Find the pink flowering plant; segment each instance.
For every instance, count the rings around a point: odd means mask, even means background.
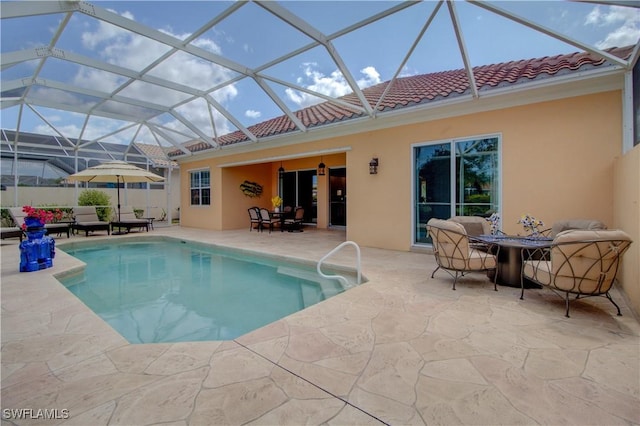
[[[54,211],[42,209],[35,208],[31,206],[23,206],[22,210],[25,214],[25,218],[29,218],[38,219],[41,225],[54,221],[62,220],[63,212],[59,209],[55,209]],[[21,227],[26,230],[27,226],[24,222]]]
[[[539,234],[544,223],[540,220],[528,214],[525,214],[516,222],[522,224],[525,231],[531,233],[529,234],[535,235]]]

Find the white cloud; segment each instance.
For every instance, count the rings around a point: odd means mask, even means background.
[[[618,47],[635,44],[640,37],[640,14],[636,8],[617,6],[611,6],[604,8],[600,6],[596,6],[588,15],[585,21],[585,25],[591,25],[599,27],[610,27],[615,26],[615,28],[610,29],[606,36],[595,44],[596,47],[603,49],[616,46]]]
[[[73,78],[73,84],[79,87],[81,87],[109,92],[114,90],[126,81],[125,77],[119,75],[89,67],[82,67]]]
[[[80,137],[81,128],[75,124],[57,125],[55,127],[56,131],[46,124],[43,123],[36,126],[33,130],[34,133],[59,136],[56,130],[63,134],[66,138],[76,138]],[[103,136],[115,130],[114,125],[98,125],[94,124],[87,126],[82,137],[83,140],[92,140]],[[113,142],[118,142],[125,143],[129,140],[124,140],[116,138],[110,141]]]
[[[32,89],[29,96],[34,99],[40,99],[45,101],[50,100],[54,100],[58,103],[83,109],[88,109],[94,106],[99,101],[95,98],[89,98],[82,95],[70,92],[67,92],[42,86],[37,86]]]
[[[620,47],[635,44],[640,36],[640,27],[628,25],[625,25],[608,34],[604,40],[599,41],[596,45],[597,48],[603,49],[611,47]]]
[[[135,70],[142,70],[169,50],[169,47],[145,37],[129,32],[107,23],[100,21],[97,26],[84,31],[81,36],[81,41],[85,47],[99,53],[102,59],[109,63]],[[231,71],[185,52],[177,52],[149,71],[150,75],[202,90],[206,90],[231,78]],[[139,82],[128,86],[120,95],[166,106],[171,105],[187,98],[186,94],[144,83]],[[84,68],[74,77],[74,83],[82,87],[91,88],[109,93],[123,83],[124,77],[102,71]],[[180,108],[181,114],[206,134],[213,136],[208,109],[204,102],[189,102]],[[235,86],[231,85],[217,91],[211,95],[223,105],[236,97],[238,93]],[[216,54],[222,54],[221,48],[213,39],[200,37],[193,41],[193,45]],[[229,123],[224,116],[214,113],[214,119],[219,135],[229,132]],[[190,34],[175,34],[166,29],[160,31],[173,37],[183,40]],[[135,20],[132,14],[125,12],[124,17]],[[184,130],[181,123],[175,123],[175,127]],[[166,123],[166,127],[172,127],[170,123]]]
[[[380,83],[380,75],[377,71],[374,66],[369,66],[359,71],[365,76],[357,81],[357,83],[360,88],[368,87]]]
[[[177,112],[186,117],[203,133],[213,138],[214,134],[210,119],[208,106],[202,98],[198,98],[193,101],[187,103],[177,108]],[[228,120],[213,108],[213,118],[216,128],[217,135],[220,136],[236,130],[234,126],[231,126]],[[190,133],[180,121],[174,121],[162,124],[170,129]],[[195,136],[198,138],[201,136]]]
[[[111,40],[126,36],[127,32],[119,27],[99,21],[99,23],[97,31],[91,32],[84,32],[81,36],[81,40],[84,46],[90,49],[95,49],[99,44],[109,40]],[[134,19],[131,13],[126,12],[122,14],[122,16],[129,19]],[[113,12],[115,11],[111,10],[109,11]]]
[[[406,77],[414,76],[419,74],[418,70],[414,68],[410,68],[406,64],[402,69],[398,76],[399,78]]]
[[[195,46],[219,55],[222,54],[222,50],[220,46],[213,40],[208,38],[200,37],[195,40],[191,43]],[[168,35],[172,35],[181,39],[185,39],[191,34],[186,34],[182,36],[177,36],[170,33],[166,32]]]
[[[352,92],[351,88],[341,72],[339,70],[335,70],[328,76],[317,70],[317,63],[303,63],[303,76],[299,76],[296,80],[298,84],[303,85],[308,89],[319,93],[333,97],[338,97],[343,96]],[[297,105],[301,108],[307,107],[324,101],[324,99],[320,98],[288,88],[285,91],[289,100]],[[358,87],[363,88],[380,83],[380,75],[374,67],[369,66],[359,71],[364,76],[356,81]]]
[[[257,111],[249,109],[250,110],[245,111],[245,116],[249,118],[254,119],[260,118],[262,114],[261,113],[260,111]]]

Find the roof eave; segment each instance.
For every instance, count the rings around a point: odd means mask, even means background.
[[[305,132],[295,131],[259,139],[257,143],[248,141],[221,147],[215,150],[195,152],[191,155],[171,158],[177,161],[220,157],[260,150],[306,143],[328,138],[352,135],[357,133],[446,118],[534,103],[622,89],[625,69],[619,66],[612,66],[607,68],[573,72],[566,75],[515,83],[504,87],[479,90],[479,98],[475,98],[470,94],[463,95],[391,110],[378,112],[375,118],[364,116],[310,128]]]

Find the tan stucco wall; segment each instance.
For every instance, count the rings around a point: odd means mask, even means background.
[[[181,182],[181,225],[206,229],[240,229],[249,226],[247,208],[254,206],[272,209],[271,198],[278,194],[278,169],[281,165],[287,171],[315,169],[321,160],[321,156],[315,156],[279,161],[227,167],[227,163],[243,162],[258,158],[291,155],[295,153],[310,151],[310,146],[284,147],[195,161],[183,162],[181,169],[184,173]],[[209,168],[211,176],[212,206],[190,206],[189,171]],[[328,222],[328,212],[327,193],[328,183],[327,176],[323,177],[318,176],[318,227],[326,229]],[[247,197],[240,191],[240,185],[246,180],[263,185],[262,197]],[[328,168],[344,167],[346,163],[345,153],[322,155],[322,160]],[[314,149],[323,149],[336,146],[336,139],[313,143]]]
[[[502,202],[503,230],[508,233],[523,232],[517,221],[522,214],[529,213],[541,219],[550,227],[554,221],[571,218],[594,218],[611,225],[613,218],[613,162],[621,149],[620,92],[601,94],[517,107],[362,134],[350,139],[354,148],[348,155],[349,184],[352,189],[349,202],[348,237],[364,245],[406,250],[411,242],[411,144],[487,134],[502,134],[502,173],[503,179]],[[368,176],[366,166],[373,153],[380,157],[379,175]],[[380,226],[380,217],[395,219],[387,226]],[[366,188],[362,191],[353,191],[353,188]]]
[[[588,218],[601,220],[609,225],[613,223],[613,164],[621,149],[621,104],[619,90],[450,118],[326,139],[307,143],[253,151],[194,161],[182,160],[182,225],[215,229],[237,229],[248,226],[246,208],[252,203],[269,207],[269,201],[277,187],[277,172],[280,162],[266,161],[265,166],[217,167],[222,165],[264,158],[272,158],[346,146],[347,186],[347,238],[366,246],[403,250],[410,250],[412,238],[411,213],[412,144],[495,134],[502,136],[501,160],[503,179],[502,197],[503,231],[510,233],[523,232],[516,222],[522,214],[529,213],[541,218],[549,227],[554,221],[572,218]],[[211,168],[213,205],[209,207],[189,207],[189,170],[206,167]],[[255,181],[265,186],[264,197],[257,202],[241,195],[239,185],[245,179]],[[314,168],[319,161],[319,155],[303,159],[283,161],[283,167],[288,170]],[[380,162],[378,175],[369,175],[368,163],[376,155]],[[326,218],[320,218],[326,207],[319,204],[319,227],[326,227]],[[322,159],[330,166],[331,158],[326,156]],[[318,192],[326,197],[326,186]]]
[[[624,292],[636,315],[640,314],[640,144],[631,151],[617,159],[614,164],[614,218],[613,223],[614,227],[621,229],[628,233],[634,242],[624,256],[622,270],[619,278]]]

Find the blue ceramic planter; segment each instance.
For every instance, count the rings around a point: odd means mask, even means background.
[[[26,231],[27,239],[21,242],[19,246],[20,254],[20,272],[30,272],[48,268],[53,266],[53,259],[55,255],[55,241],[50,237],[45,235],[46,231],[39,219],[35,218],[25,218]]]

